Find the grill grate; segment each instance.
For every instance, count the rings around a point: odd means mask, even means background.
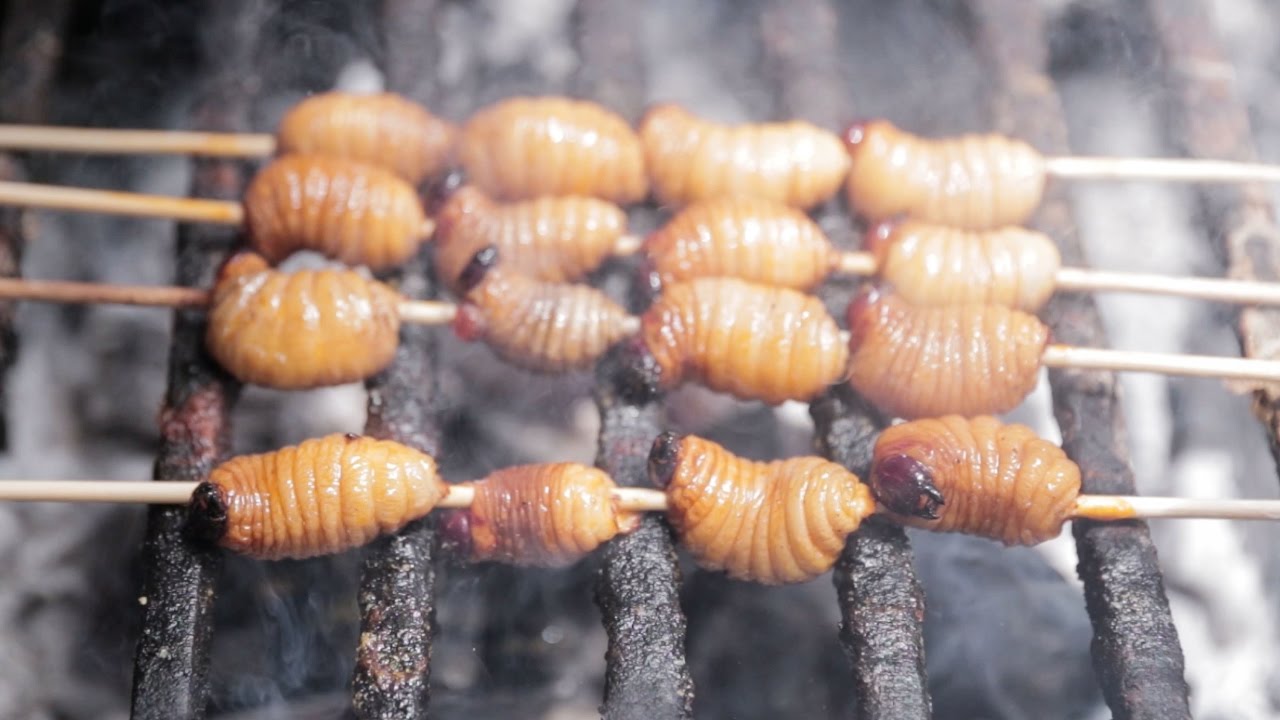
[[[1117,717],[1188,717],[1181,653],[1149,535],[1143,523],[1099,525],[1079,521],[1075,530],[1089,611],[1094,623],[1094,663],[1108,703]],[[596,593],[608,637],[603,712],[606,718],[684,718],[692,716],[693,684],[684,656],[685,620],[679,603],[680,574],[669,530],[662,519],[650,515],[635,534],[614,541],[603,551]],[[873,521],[850,540],[834,576],[843,622],[841,637],[852,663],[859,718],[928,718],[931,713],[922,634],[924,603],[906,536],[900,529]],[[355,712],[362,717],[415,717],[427,714],[435,598],[435,533],[427,520],[367,550],[360,587],[361,637],[352,689]],[[202,717],[204,711],[216,556],[192,553],[181,537],[182,511],[154,509],[147,531],[144,626],[136,657],[133,715],[138,718]],[[995,126],[1049,151],[1067,150],[1061,107],[1045,68],[1044,22],[1037,5],[1016,0],[981,0],[967,9],[972,41],[992,71]],[[832,128],[849,120],[849,85],[841,75],[836,5],[828,0],[760,0],[758,22],[765,72],[781,116],[798,116]],[[239,389],[204,355],[200,313],[176,314],[157,480],[200,480],[228,450],[227,413]],[[1087,492],[1129,493],[1134,487],[1113,375],[1056,371],[1049,374],[1065,448],[1085,472]],[[599,100],[634,120],[644,104],[644,67],[635,29],[643,23],[643,5],[619,0],[580,0],[572,20],[582,67],[570,84],[577,95]],[[217,130],[246,130],[254,87],[254,54],[270,3],[264,0],[213,3],[201,35],[212,72],[195,107],[199,127]],[[436,389],[437,356],[432,331],[406,327],[394,366],[369,382],[368,433],[436,452],[440,443]],[[384,67],[390,88],[428,105],[469,106],[476,88],[442,88],[430,72],[440,50],[428,42],[447,3],[386,0],[382,8]],[[595,394],[601,417],[598,463],[621,485],[644,485],[648,446],[661,427],[661,406],[627,404],[617,391],[618,356],[609,356],[597,370]],[[1256,188],[1202,195],[1214,233],[1225,238],[1236,275],[1280,279],[1280,240]],[[1251,154],[1239,107],[1224,103],[1214,80],[1183,74],[1172,79],[1190,155],[1243,158]],[[843,387],[812,404],[817,444],[825,455],[864,475],[882,418]],[[1204,4],[1190,0],[1147,0],[1172,68],[1183,58],[1220,62],[1220,52],[1205,35]],[[207,286],[234,233],[218,228],[184,225],[178,237],[178,281]],[[1058,339],[1075,344],[1106,344],[1095,305],[1087,295],[1056,298],[1045,313]],[[192,195],[237,199],[244,180],[243,168],[227,162],[197,162]],[[1068,206],[1059,193],[1046,201],[1039,223],[1056,237],[1068,262],[1079,262],[1081,253]],[[419,298],[435,293],[426,264],[420,259],[397,276],[401,291]],[[1246,316],[1240,327],[1242,344],[1252,353],[1276,327],[1272,316]],[[848,226],[845,211],[833,204],[821,212],[824,226]],[[1222,126],[1236,129],[1223,146]],[[470,67],[459,82],[474,81]]]

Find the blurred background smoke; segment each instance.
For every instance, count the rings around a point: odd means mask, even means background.
[[[144,523],[141,508],[0,504],[0,718],[125,718],[132,654],[139,623],[137,551]],[[935,709],[939,718],[1104,718],[1088,658],[1090,633],[1068,540],[1034,550],[1006,550],[984,540],[916,535],[917,567],[927,593],[926,638]],[[26,305],[19,310],[20,353],[9,377],[10,448],[0,458],[0,477],[146,478],[154,457],[170,320],[163,310]],[[590,593],[591,561],[568,572],[530,572],[497,567],[451,568],[443,574],[433,678],[439,717],[584,718],[597,715],[605,640]],[[211,716],[229,718],[342,717],[357,631],[354,585],[357,553],[334,558],[269,564],[233,559],[222,570],[214,647]],[[685,599],[699,718],[848,717],[852,703],[848,667],[835,638],[838,616],[829,579],[781,589],[746,586],[686,567]],[[1276,624],[1280,529],[1270,526],[1198,521],[1154,525],[1199,718],[1280,717]],[[182,126],[197,68],[193,50],[203,4],[151,0],[83,0],[74,9],[49,114],[57,124],[144,127]],[[957,2],[837,2],[845,66],[857,115],[888,117],[912,130],[942,134],[983,129],[982,77],[957,20]],[[445,338],[446,474],[460,481],[515,462],[593,459],[597,423],[587,377],[535,378],[496,363],[485,348],[469,346]],[[1211,382],[1125,375],[1122,383],[1139,489],[1148,494],[1276,497],[1277,483],[1263,435],[1244,401]],[[1160,155],[1158,63],[1150,42],[1113,4],[1094,0],[1041,0],[1051,12],[1054,62],[1076,151],[1091,154]],[[437,110],[458,121],[477,106],[516,93],[563,93],[577,66],[570,0],[451,2],[433,38],[442,48],[440,67],[422,69],[458,93]],[[641,35],[649,74],[648,100],[674,100],[725,122],[769,119],[773,100],[759,73],[756,2],[648,2]],[[291,0],[273,17],[259,63],[264,98],[255,121],[264,132],[303,94],[336,86],[375,90],[381,83],[377,2]],[[1149,184],[1080,184],[1074,187],[1079,226],[1094,265],[1172,273],[1221,274],[1221,262],[1196,232],[1186,191]],[[172,281],[173,224],[32,212],[23,270],[30,277],[161,284]],[[1280,7],[1266,0],[1218,0],[1217,15],[1264,156],[1279,161]],[[360,431],[364,417],[363,391],[352,386],[303,394],[247,390],[234,415],[236,452],[261,451],[332,431]],[[1169,299],[1107,296],[1100,303],[1115,347],[1176,352],[1235,353],[1230,311]],[[688,389],[668,402],[672,427],[708,434],[746,455],[771,457],[811,452],[809,418],[803,407],[761,408]],[[36,157],[30,158],[37,181],[171,194],[185,193],[190,167],[184,159]],[[1043,387],[1015,416],[1054,438]]]

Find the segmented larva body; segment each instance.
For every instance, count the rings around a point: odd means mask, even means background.
[[[739,196],[713,199],[690,205],[646,239],[644,249],[652,270],[664,285],[701,277],[733,277],[761,284],[807,290],[820,284],[830,273],[839,259],[839,254],[819,227],[804,212],[767,200]]]
[[[870,482],[877,499],[897,520],[915,526],[945,532],[965,532],[1011,544],[1033,545],[1058,536],[1064,522],[1072,516],[1081,485],[1079,468],[1055,445],[1037,437],[1031,429],[1021,425],[1006,425],[992,417],[965,418],[950,416],[904,423],[886,429],[877,440]]]
[[[741,399],[757,399],[773,405],[789,399],[809,400],[842,378],[848,356],[838,327],[817,298],[789,289],[764,286],[728,278],[705,278],[669,286],[641,318],[643,343],[659,367],[658,387],[671,389],[687,379],[699,381],[714,390],[727,392]]]
[[[736,456],[714,442],[691,436],[679,438],[668,432],[655,441],[649,460],[652,482],[665,489],[669,504],[667,516],[680,540],[701,567],[726,571],[730,577],[769,584],[804,582],[830,569],[844,548],[846,538],[876,509],[870,490],[855,475],[839,465],[817,457],[803,457],[771,462],[756,462]]]
[[[433,244],[439,277],[452,286],[478,251],[491,245],[497,248],[502,266],[543,281],[560,282],[576,280],[596,269],[611,255],[627,227],[626,213],[614,204],[591,197],[548,197],[509,203],[495,203],[474,187],[459,188],[445,203],[436,216],[437,228]]]
[[[310,97],[297,104],[282,118],[277,135],[279,154],[301,153],[343,158],[381,167],[415,185],[441,173],[448,167],[456,132],[452,125],[403,97],[392,93],[368,94],[329,92]]]
[[[1038,311],[1054,292],[1057,273],[1061,265],[1059,252],[1053,242],[1044,234],[1016,227],[987,231],[968,231],[914,221],[882,223],[868,233],[865,246],[877,259],[878,276],[906,301],[919,306],[934,306],[979,303],[1002,305],[1030,312]]]
[[[612,345],[635,331],[635,319],[602,292],[586,285],[544,283],[494,265],[497,253],[482,250],[462,274],[461,282],[467,289],[454,326],[455,332],[464,340],[482,340],[511,365],[539,372],[561,372],[588,368]]]
[[[496,561],[524,566],[560,567],[574,563],[617,535],[629,533],[638,527],[642,515],[618,510],[612,493],[616,486],[607,474],[595,468],[575,463],[557,463],[514,467],[497,471],[474,483],[475,495],[471,507],[451,512],[443,524],[445,540],[454,545],[471,561]]]
[[[194,492],[190,520],[194,532],[231,550],[266,559],[307,557],[337,552],[362,545],[379,535],[393,532],[430,512],[449,490],[439,478],[434,458],[395,442],[350,435],[335,434],[269,453],[241,456],[220,464]]]
[[[1039,152],[1026,143],[997,135],[967,135],[949,139],[924,139],[900,130],[884,120],[854,125],[845,135],[852,162],[847,185],[849,206],[866,219],[883,220],[902,215],[934,223],[979,230],[1023,224],[1040,204],[1045,184],[1045,162]]]
[[[1049,337],[1048,329],[1031,315],[1000,306],[973,304],[948,307],[914,308],[892,293],[869,289],[858,296],[848,309],[850,336],[849,379],[851,386],[883,411],[907,419],[951,414],[972,415],[1007,412],[1017,406],[1036,384],[1041,357]]]
[[[838,136],[802,121],[728,125],[703,120],[675,105],[665,104],[649,109],[639,129],[645,152],[645,161],[655,196],[665,204],[683,205],[713,198],[735,195],[752,196],[807,210],[833,196],[849,171],[850,159]]]
[[[275,264],[301,249],[313,250],[349,265],[365,264],[376,270],[396,266],[411,257],[431,230],[413,186],[393,174],[372,165],[317,155],[288,155],[272,161],[251,181],[244,199],[247,226],[254,248]]]
[[[647,194],[643,152],[635,131],[620,117],[595,103],[555,97],[517,97],[494,104],[476,114],[464,125],[457,153],[468,180],[496,199],[507,200],[530,199],[547,195],[586,195],[622,204],[638,202]]]
[[[213,290],[206,339],[207,347],[215,359],[233,375],[244,382],[281,389],[306,389],[363,380],[387,366],[393,359],[398,342],[400,296],[393,289],[350,270],[326,269],[283,273],[270,268],[261,256],[245,252],[231,259],[224,267]]]

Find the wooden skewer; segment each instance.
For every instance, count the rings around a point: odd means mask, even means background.
[[[1183,277],[1127,272],[1117,272],[1084,268],[1063,267],[1059,269],[1054,277],[1057,290],[1119,292],[1164,295],[1228,303],[1263,305],[1280,305],[1280,283],[1246,281],[1223,278]],[[837,269],[840,273],[871,278],[878,273],[878,264],[873,254],[864,252],[849,252],[841,255]]]
[[[1173,182],[1280,182],[1280,166],[1258,163],[1180,158],[1146,158],[1065,156],[1045,158],[1046,172],[1050,175],[1066,179],[1123,180],[1147,180]]]
[[[164,219],[238,226],[244,223],[245,214],[243,206],[240,202],[174,197],[137,193],[4,181],[0,181],[0,206],[10,206],[137,217]],[[421,231],[423,238],[434,234],[435,222],[428,217]]]
[[[211,157],[254,158],[271,156],[276,152],[277,143],[274,135],[153,130],[132,130],[26,125],[0,125],[0,147],[8,149],[119,155],[139,154],[192,155]]]
[[[1081,495],[1071,516],[1103,521],[1162,518],[1253,520],[1280,520],[1280,500],[1204,499],[1168,497]],[[0,480],[0,501],[170,504],[177,505],[186,504],[198,483],[188,482],[90,480]],[[644,488],[616,488],[613,493],[620,510],[632,512],[665,512],[668,507],[666,495],[659,490]],[[474,488],[470,482],[450,485],[449,493],[437,504],[438,508],[467,508],[474,499]]]

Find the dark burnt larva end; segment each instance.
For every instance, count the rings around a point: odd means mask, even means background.
[[[435,214],[447,202],[452,198],[457,191],[467,185],[466,174],[461,168],[455,168],[437,177],[426,185],[421,194],[421,198],[425,208],[429,214]]]
[[[227,503],[222,488],[211,482],[202,482],[194,489],[188,508],[186,531],[188,538],[203,544],[217,545],[225,535],[228,521]]]
[[[932,474],[925,464],[907,454],[893,454],[876,461],[871,474],[871,487],[878,503],[895,514],[931,520],[939,519],[938,509],[945,504],[945,498],[934,483]]]
[[[609,350],[600,366],[603,370],[602,381],[612,384],[623,401],[633,404],[646,404],[657,399],[661,385],[662,370],[656,358],[641,337],[637,336],[618,343]]]
[[[658,435],[653,442],[647,461],[648,476],[651,483],[659,489],[665,489],[671,482],[677,469],[681,444],[681,437],[673,432],[667,431]]]
[[[865,118],[859,118],[852,121],[846,128],[842,134],[841,137],[846,147],[852,154],[863,141],[865,139],[868,127],[875,121],[873,119]]]
[[[878,254],[891,240],[901,222],[897,218],[873,223],[867,229],[863,237],[863,249]]]
[[[465,295],[479,285],[498,262],[498,248],[493,245],[488,245],[476,253],[458,276],[457,284],[460,292]]]
[[[472,556],[473,548],[471,529],[471,512],[465,508],[443,511],[441,520],[438,525],[438,533],[442,549],[449,555],[460,560],[467,560]]]

